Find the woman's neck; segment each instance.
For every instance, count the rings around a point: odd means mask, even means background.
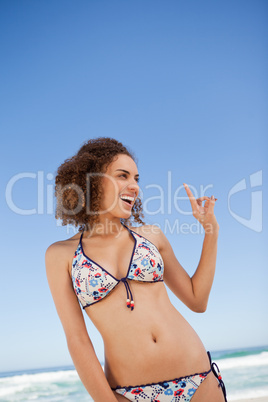
[[[115,236],[119,235],[123,228],[123,226],[119,218],[113,219],[113,220],[105,218],[106,219],[100,219],[99,222],[95,223],[90,230],[85,233],[85,237],[100,236],[102,237],[107,236]]]

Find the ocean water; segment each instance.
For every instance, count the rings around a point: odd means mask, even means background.
[[[74,402],[72,401],[87,402],[92,401],[79,379],[74,367],[57,367],[59,368],[38,369],[0,373],[0,402],[31,401],[37,400],[53,402],[55,401]],[[268,346],[251,348],[219,351],[211,351],[212,358],[219,366],[227,391],[228,401],[235,401],[242,398],[247,399],[255,397],[267,397],[268,402]]]

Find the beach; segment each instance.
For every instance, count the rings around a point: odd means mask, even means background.
[[[61,367],[44,368],[0,373],[0,401],[7,402],[22,402],[26,400],[32,400],[56,402],[73,402],[77,401],[82,402],[87,402],[92,401],[86,390],[82,384],[74,367],[72,366],[63,366]],[[227,390],[227,398],[228,402],[268,402],[268,346],[256,347],[217,351],[211,351],[212,360],[218,365]]]
[[[253,398],[248,399],[244,399],[236,400],[236,402],[251,402],[249,401],[256,402],[268,402],[268,395],[267,397]]]

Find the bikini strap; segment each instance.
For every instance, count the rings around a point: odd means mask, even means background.
[[[79,240],[79,244],[83,245],[82,244],[82,239],[84,232],[84,228],[81,232],[80,239]]]

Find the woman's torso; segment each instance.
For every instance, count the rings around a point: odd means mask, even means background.
[[[161,280],[154,283],[128,280],[135,302],[135,309],[126,308],[126,290],[123,282],[118,283],[110,293],[101,300],[85,308],[87,314],[102,336],[105,350],[105,373],[111,387],[143,384],[172,379],[208,370],[209,364],[203,344],[193,329],[170,302],[165,285]],[[134,250],[134,244],[133,235],[126,230],[123,237],[119,236],[112,241],[108,238],[101,241],[97,238],[87,239],[82,240],[84,253],[117,278],[121,278],[126,276],[131,257]],[[74,259],[74,255],[79,243],[80,233],[63,242],[67,251],[68,266],[70,277],[72,277],[72,267]],[[158,240],[157,235],[147,230],[146,239],[158,248]],[[141,233],[140,228],[134,228],[137,234]]]

